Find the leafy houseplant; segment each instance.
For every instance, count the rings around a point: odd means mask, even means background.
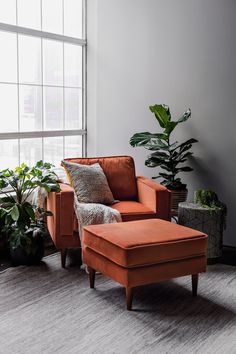
[[[22,164],[14,170],[7,169],[0,171],[0,221],[1,233],[5,233],[9,240],[11,256],[13,257],[13,264],[29,264],[38,262],[43,256],[43,240],[47,232],[45,221],[45,216],[53,215],[43,208],[37,206],[30,202],[30,198],[37,187],[40,187],[48,192],[53,191],[58,192],[60,188],[57,182],[57,177],[51,169],[52,165],[48,163],[44,163],[40,160],[31,168],[24,164]]]
[[[221,213],[223,220],[222,224],[225,229],[226,224],[227,208],[226,204],[220,201],[217,195],[214,191],[207,189],[198,189],[194,194],[194,203],[198,204],[203,207],[209,210],[211,214],[214,214]]]
[[[188,120],[192,114],[189,108],[177,121],[172,121],[169,106],[162,104],[151,106],[149,108],[154,115],[162,129],[162,133],[155,133],[143,132],[134,134],[130,140],[130,144],[134,147],[141,146],[148,150],[152,151],[152,152],[145,161],[145,165],[149,167],[159,167],[165,172],[160,172],[158,176],[152,178],[162,178],[164,179],[160,182],[170,190],[181,190],[186,189],[186,184],[182,183],[181,178],[176,176],[181,172],[188,172],[193,170],[190,166],[181,166],[193,153],[189,151],[194,143],[198,141],[192,138],[182,143],[178,143],[177,141],[171,142],[171,134],[177,125]]]

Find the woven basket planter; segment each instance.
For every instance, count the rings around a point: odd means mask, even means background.
[[[170,190],[171,194],[171,216],[177,216],[178,214],[178,204],[182,202],[185,202],[187,198],[188,192],[188,190],[186,189],[182,190]]]

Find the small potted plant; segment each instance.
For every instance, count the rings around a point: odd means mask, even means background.
[[[217,195],[214,191],[207,189],[199,189],[194,192],[194,203],[181,203],[179,206],[178,219],[178,223],[185,226],[201,231],[208,235],[208,244],[207,253],[208,263],[213,263],[217,262],[222,255],[223,239],[223,232],[226,227],[227,205],[220,201]]]
[[[131,138],[130,141],[131,146],[136,147],[143,147],[151,152],[145,162],[145,166],[153,168],[159,167],[164,171],[159,173],[159,175],[153,177],[154,179],[158,178],[162,178],[161,184],[167,187],[171,191],[172,197],[172,206],[171,204],[172,215],[177,215],[178,206],[179,202],[185,201],[187,197],[187,191],[186,184],[184,184],[179,176],[178,176],[180,172],[189,172],[193,170],[191,167],[184,164],[193,153],[189,150],[192,148],[192,144],[197,142],[197,140],[192,138],[181,143],[171,140],[171,135],[174,130],[179,124],[188,120],[191,115],[191,110],[189,109],[176,121],[172,121],[170,110],[168,106],[163,104],[157,104],[149,107],[149,108],[154,115],[162,130],[162,133],[157,133],[143,132],[134,134]]]
[[[39,187],[49,192],[52,191],[59,192],[60,188],[57,182],[57,177],[51,169],[52,165],[48,163],[38,162],[31,168],[24,164],[22,164],[14,170],[7,169],[0,171],[0,218],[1,234],[5,234],[9,242],[10,248],[10,252],[13,265],[38,263],[42,258],[44,254],[44,245],[43,240],[47,234],[47,230],[44,217],[53,215],[42,207],[37,206],[33,204],[31,198],[34,191]]]

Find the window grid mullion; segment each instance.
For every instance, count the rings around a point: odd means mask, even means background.
[[[16,52],[17,58],[16,57],[17,63],[17,84],[16,82],[17,88],[17,120],[18,124],[17,131],[20,132],[20,98],[19,75],[19,35],[20,34],[16,33],[16,44],[17,48]],[[20,139],[17,140],[18,148],[18,164],[20,164],[20,150],[21,148],[20,143]],[[16,0],[16,25],[18,25],[18,1]]]
[[[43,30],[43,0],[40,0],[40,30],[19,26],[18,11],[18,0],[15,0],[16,6],[16,26],[14,25],[4,23],[0,23],[0,30],[16,34],[17,56],[17,82],[0,82],[4,84],[12,84],[17,86],[17,100],[18,108],[17,112],[18,116],[17,123],[18,125],[17,132],[13,133],[0,133],[0,140],[18,139],[18,160],[20,164],[21,152],[21,139],[39,138],[42,139],[42,158],[44,159],[45,154],[44,150],[45,144],[44,140],[48,137],[52,137],[61,136],[63,139],[63,157],[65,157],[65,146],[66,136],[82,136],[82,155],[86,154],[86,137],[87,133],[86,128],[86,78],[86,72],[85,68],[86,62],[86,45],[87,43],[85,39],[70,37],[64,35],[64,13],[65,5],[64,0],[62,0],[62,34],[50,33]],[[19,35],[26,35],[41,39],[41,84],[29,83],[22,83],[22,85],[35,86],[41,87],[42,98],[41,99],[41,131],[21,132],[20,100],[20,64],[19,60],[20,56],[19,49]],[[45,131],[45,99],[44,92],[46,86],[53,86],[55,85],[44,85],[44,63],[43,59],[44,53],[43,47],[44,39],[56,40],[63,43],[63,86],[55,86],[64,88],[63,89],[63,129],[59,131]],[[65,86],[65,43],[73,44],[82,47],[82,83],[81,87]],[[65,130],[66,125],[65,94],[66,88],[81,90],[82,96],[82,117],[82,129],[70,130]],[[82,22],[83,28],[82,36],[86,36],[86,1],[83,0],[82,8],[83,16]]]
[[[43,60],[43,39],[41,36],[41,91],[42,99],[41,104],[42,102],[41,113],[41,121],[42,131],[44,131],[44,94],[43,77],[43,71],[44,67]],[[42,4],[42,0],[40,0],[40,13],[41,31],[43,27],[43,13]],[[44,162],[44,139],[42,136],[42,159]]]
[[[49,32],[36,30],[31,28],[24,27],[8,24],[0,22],[0,30],[14,33],[18,33],[20,34],[49,39],[58,41],[62,42],[62,41],[73,44],[81,46],[86,46],[86,40],[80,38],[76,38],[63,35]]]
[[[63,41],[63,51],[62,55],[63,55],[62,61],[63,67],[62,65],[63,75],[63,130],[65,130],[65,45]],[[64,0],[62,0],[62,32],[64,36]],[[63,135],[63,160],[65,156],[65,138]]]
[[[83,87],[82,96],[82,127],[86,132],[87,130],[87,93],[85,89],[87,86],[87,46],[82,47],[82,89]],[[86,23],[87,9],[87,4],[85,0],[83,0],[82,7],[83,16],[82,20],[83,28],[83,34],[84,38],[87,38],[87,27]],[[82,152],[83,156],[87,157],[87,134],[83,136],[82,137]]]

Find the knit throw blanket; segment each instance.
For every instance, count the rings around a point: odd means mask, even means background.
[[[81,245],[83,248],[83,227],[87,225],[121,222],[122,221],[120,213],[116,210],[112,208],[102,204],[90,203],[79,203],[76,194],[74,196],[74,207],[76,216],[78,220],[79,229],[78,229],[81,241]],[[48,192],[40,188],[36,189],[32,198],[32,204],[43,207]]]
[[[112,208],[102,204],[92,203],[79,203],[77,198],[75,194],[74,199],[74,203],[75,213],[78,220],[79,229],[79,233],[81,240],[81,245],[83,245],[83,227],[87,225],[114,223],[120,222],[122,221],[120,213],[116,210]]]

